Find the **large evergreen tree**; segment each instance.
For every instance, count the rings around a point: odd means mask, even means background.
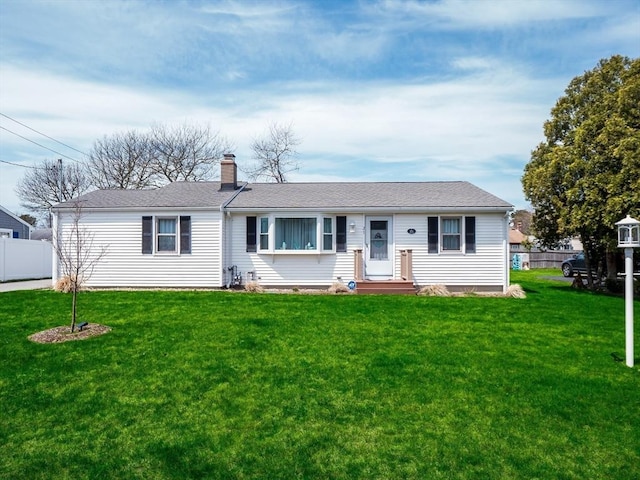
[[[628,214],[637,217],[640,213],[640,59],[631,59],[617,55],[601,60],[595,68],[572,80],[551,111],[551,118],[543,124],[546,141],[539,144],[533,151],[522,178],[525,195],[535,209],[533,230],[544,244],[552,245],[564,237],[579,236],[583,243],[588,266],[602,266],[606,257],[609,275],[615,275],[616,229],[614,223]],[[589,284],[593,285],[590,273]]]

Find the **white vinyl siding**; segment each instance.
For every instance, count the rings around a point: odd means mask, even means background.
[[[505,265],[507,254],[505,247],[506,228],[502,214],[473,214],[476,218],[475,232],[476,245],[474,254],[436,255],[428,253],[427,226],[427,215],[400,214],[395,216],[396,251],[410,248],[413,252],[413,270],[414,280],[417,285],[425,285],[442,284],[450,286],[471,287],[501,287],[506,284],[505,273]],[[400,276],[399,260],[396,266],[396,278]],[[406,233],[409,228],[416,229],[415,235]]]
[[[133,213],[113,212],[83,212],[81,227],[94,234],[93,243],[96,247],[104,245],[108,248],[106,254],[96,267],[87,285],[98,287],[219,287],[223,286],[221,251],[221,215],[220,211],[195,213],[187,211],[164,212],[146,211]],[[181,215],[191,215],[191,254],[181,254],[176,250],[156,255],[144,255],[141,249],[143,216],[151,216],[155,219],[172,218],[178,220]],[[62,216],[61,222],[63,230],[70,228],[71,216]]]
[[[107,253],[96,267],[87,285],[98,287],[222,287],[227,283],[229,267],[235,266],[246,282],[248,272],[255,272],[255,277],[263,286],[329,286],[339,278],[345,283],[354,278],[354,250],[363,249],[366,215],[362,213],[339,213],[346,218],[346,252],[336,252],[336,216],[330,212],[309,212],[299,218],[314,216],[319,219],[317,251],[280,252],[260,250],[263,240],[262,217],[258,214],[249,214],[257,218],[258,252],[247,252],[246,237],[247,222],[245,214],[232,214],[223,218],[220,211],[199,212],[185,211],[141,211],[133,213],[113,212],[84,212],[81,225],[94,233],[93,243],[96,247],[107,246]],[[393,237],[394,278],[400,278],[400,251],[409,249],[413,251],[413,280],[416,285],[442,284],[462,288],[485,287],[495,289],[506,287],[508,282],[506,226],[504,214],[461,213],[460,217],[475,216],[475,254],[428,254],[427,219],[431,214],[393,214]],[[178,252],[149,255],[142,254],[142,216],[179,219],[183,216],[190,216],[191,253],[187,255]],[[62,229],[70,228],[70,216],[62,217]],[[265,238],[275,240],[275,231],[265,232]],[[326,251],[321,248],[329,243],[331,236],[332,251]],[[284,212],[276,215],[283,218],[292,217]],[[327,218],[331,219],[331,234],[329,228]],[[225,249],[223,253],[223,234]]]
[[[463,253],[440,255],[428,254],[427,219],[429,215],[425,214],[397,214],[393,216],[393,238],[394,278],[401,278],[400,251],[408,249],[413,250],[413,279],[416,285],[443,284],[451,287],[470,288],[476,287],[502,290],[509,280],[505,278],[506,253],[504,240],[506,233],[503,214],[470,214],[476,217],[476,254]],[[265,286],[328,286],[340,276],[345,283],[354,278],[354,250],[363,249],[364,239],[365,215],[359,213],[347,214],[347,251],[328,254],[321,251],[311,255],[304,253],[284,255],[273,252],[246,252],[245,242],[232,242],[228,267],[235,264],[245,279],[247,272],[255,272],[256,281]],[[226,225],[232,229],[230,237],[244,239],[246,234],[246,216],[237,214],[228,219]],[[354,231],[348,226],[355,223]],[[324,213],[323,217],[332,216]]]
[[[313,251],[281,251],[261,249],[257,252],[246,252],[246,242],[232,242],[230,246],[230,256],[227,267],[235,265],[244,278],[248,278],[247,272],[254,272],[259,283],[266,286],[329,286],[340,277],[345,284],[354,278],[354,250],[362,247],[363,216],[359,215],[351,216],[342,213],[338,215],[347,216],[347,247],[345,252],[335,252],[335,215],[311,213],[308,217],[319,218],[318,229],[321,247],[331,242],[332,251],[317,249]],[[246,215],[236,214],[226,219],[226,227],[231,229],[231,237],[244,239],[246,235]],[[348,225],[352,222],[356,224],[355,233],[350,233]],[[271,218],[286,218],[290,216],[285,213],[279,213]],[[260,227],[260,215],[256,215],[258,219],[258,232],[262,231]],[[330,219],[331,232],[329,230],[329,224],[325,219]]]

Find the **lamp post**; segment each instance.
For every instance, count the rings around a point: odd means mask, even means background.
[[[625,262],[625,322],[626,342],[625,346],[626,356],[626,364],[629,368],[634,366],[633,314],[633,248],[640,248],[640,221],[628,216],[615,224],[618,226],[618,248],[624,248]]]

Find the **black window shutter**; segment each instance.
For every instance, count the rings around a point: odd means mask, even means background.
[[[257,218],[254,216],[246,216],[246,252],[257,252]]]
[[[142,254],[152,254],[153,247],[152,226],[152,216],[142,216]]]
[[[439,234],[438,227],[438,217],[428,217],[428,253],[438,253]]]
[[[473,216],[466,216],[465,219],[465,243],[466,253],[476,253],[476,218]]]
[[[347,252],[347,216],[336,216],[336,252]]]
[[[180,253],[191,253],[191,216],[180,216]]]

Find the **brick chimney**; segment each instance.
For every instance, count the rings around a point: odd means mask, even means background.
[[[224,158],[221,162],[221,190],[237,190],[237,166],[235,162],[235,154],[224,154]]]

